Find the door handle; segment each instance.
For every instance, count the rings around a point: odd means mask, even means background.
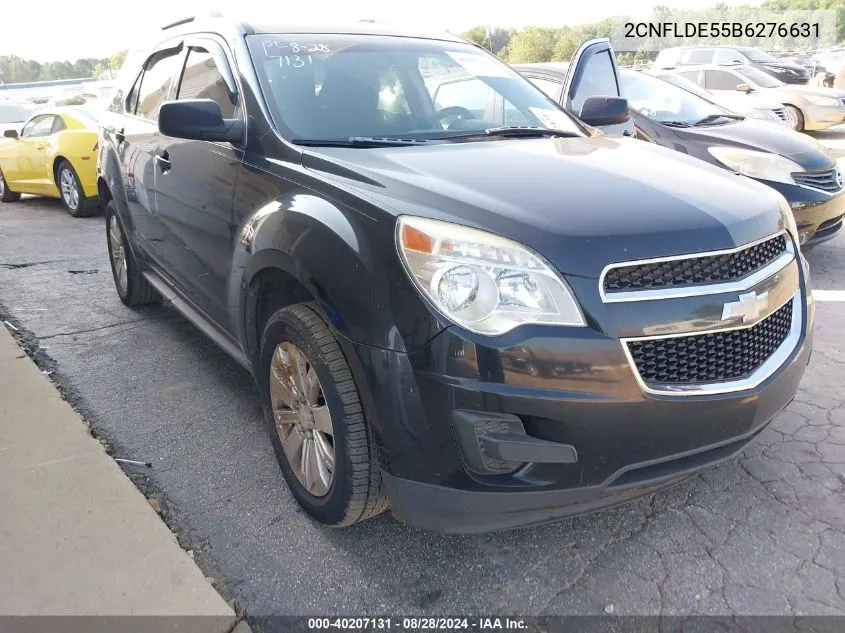
[[[35,145],[35,149],[40,151],[45,149],[46,146],[44,145],[37,145],[36,147]]]
[[[160,171],[164,174],[168,172],[171,168],[171,163],[169,157],[169,152],[165,151],[155,156],[155,160],[159,167]]]

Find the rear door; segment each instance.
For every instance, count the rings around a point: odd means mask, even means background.
[[[183,294],[218,325],[227,330],[228,320],[226,288],[234,247],[236,224],[233,220],[233,202],[236,180],[244,150],[243,143],[216,142],[170,138],[162,135],[157,144],[155,177],[156,205],[159,217],[165,228],[165,238],[162,247],[166,270]],[[224,119],[245,118],[233,71],[234,65],[225,42],[211,35],[188,37],[185,42],[187,52],[174,99],[211,99],[219,105]]]
[[[147,59],[124,103],[124,113],[107,133],[113,135],[121,157],[121,167],[130,221],[128,229],[134,233],[134,242],[144,251],[143,256],[159,266],[163,266],[162,245],[166,231],[159,220],[156,207],[155,188],[156,157],[161,139],[157,126],[158,112],[162,103],[172,97],[184,54],[182,43],[178,41],[156,51]]]
[[[564,83],[561,102],[564,108],[576,116],[580,116],[584,102],[591,97],[622,97],[619,79],[619,71],[612,46],[608,38],[601,38],[588,41],[581,45],[571,60]],[[601,128],[605,133],[629,136],[635,135],[634,123],[630,120],[624,123],[605,126]]]

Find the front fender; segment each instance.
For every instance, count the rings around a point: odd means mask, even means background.
[[[264,270],[275,268],[293,277],[310,293],[338,334],[356,343],[403,352],[423,344],[442,329],[406,277],[394,248],[394,217],[385,213],[365,212],[290,182],[278,179],[280,195],[270,200],[260,200],[260,206],[241,221],[236,235],[232,272],[229,282],[229,303],[236,311],[235,320],[245,342],[250,349],[250,330],[262,325],[249,323],[248,297],[253,280]],[[249,185],[250,173],[245,171],[239,180],[240,193],[236,195],[236,208],[242,208],[244,192],[267,191],[269,174],[261,174],[261,187]]]

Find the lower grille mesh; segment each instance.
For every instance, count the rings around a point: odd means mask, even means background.
[[[686,385],[737,380],[747,377],[762,365],[782,344],[790,331],[792,322],[792,300],[755,326],[744,329],[680,337],[628,342],[628,348],[642,380],[648,384],[669,385]]]

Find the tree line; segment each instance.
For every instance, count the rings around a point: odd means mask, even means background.
[[[463,33],[464,37],[489,50],[508,63],[531,63],[569,60],[582,42],[598,37],[609,37],[614,23],[631,21],[630,16],[621,15],[606,18],[598,22],[559,28],[532,26],[521,30],[476,26]],[[685,21],[696,22],[702,17],[717,11],[731,12],[736,11],[776,10],[780,11],[797,10],[808,11],[835,10],[837,14],[836,27],[836,42],[845,41],[845,0],[767,0],[757,7],[746,6],[730,7],[722,2],[709,9],[682,11]],[[617,52],[618,61],[624,64],[639,60],[653,59],[657,54],[644,49],[634,52]],[[665,6],[658,6],[653,9],[654,16],[668,15],[670,11],[674,17],[682,13]],[[756,44],[750,41],[737,41],[732,44]],[[671,44],[692,43],[678,41]]]
[[[0,83],[18,83],[67,79],[100,78],[112,78],[121,67],[128,51],[120,51],[108,57],[102,58],[84,58],[73,61],[61,61],[41,63],[34,60],[27,60],[15,55],[0,56]]]

